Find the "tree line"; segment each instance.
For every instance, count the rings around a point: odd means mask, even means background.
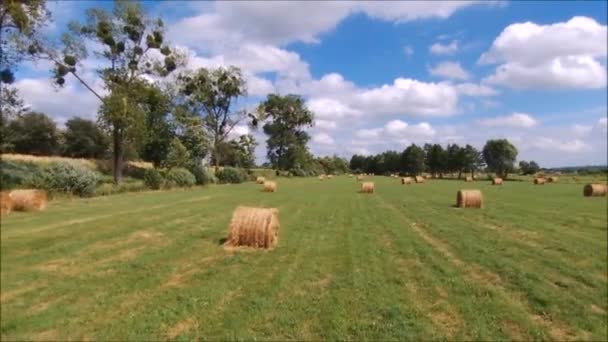
[[[505,139],[488,140],[481,151],[470,145],[460,146],[456,144],[448,144],[446,148],[439,144],[426,144],[422,147],[415,144],[409,146],[401,152],[395,151],[388,151],[375,155],[364,156],[360,155],[353,155],[350,160],[349,167],[353,172],[377,174],[381,175],[390,174],[399,174],[416,176],[426,172],[440,178],[447,174],[457,174],[459,179],[464,174],[470,174],[473,178],[476,172],[484,170],[496,173],[500,178],[507,179],[508,175],[516,170],[515,163],[518,152],[515,146]],[[519,166],[520,171],[525,174],[534,174],[540,169],[535,161],[520,161]]]

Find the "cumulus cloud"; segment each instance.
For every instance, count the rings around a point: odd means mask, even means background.
[[[591,132],[593,128],[592,126],[586,125],[574,124],[572,127],[572,130],[576,136],[581,136],[585,135]]]
[[[438,55],[452,55],[458,51],[458,41],[454,40],[448,44],[436,43],[432,45],[429,47],[429,51],[433,54]]]
[[[369,129],[360,129],[355,132],[355,137],[361,139],[376,139],[382,137],[393,140],[412,139],[418,140],[419,139],[429,139],[436,135],[436,131],[428,122],[423,122],[413,125],[411,125],[401,120],[391,120],[382,127]]]
[[[578,139],[571,140],[567,141],[562,141],[554,138],[544,137],[539,137],[533,142],[533,146],[539,149],[543,150],[558,151],[570,153],[578,152],[583,151],[590,149],[590,146],[586,143]]]
[[[501,116],[497,117],[478,120],[478,124],[482,126],[491,127],[509,127],[530,128],[536,125],[537,121],[533,117],[528,114],[522,113],[514,113],[507,116]]]
[[[330,135],[326,133],[321,132],[313,135],[312,140],[313,143],[317,143],[323,145],[329,145],[334,144],[334,140]]]
[[[569,21],[546,25],[540,25],[530,22],[512,24],[505,28],[493,43],[489,51],[480,56],[479,62],[483,64],[499,64],[494,73],[485,79],[486,82],[520,89],[533,88],[601,88],[606,86],[606,67],[600,62],[607,56],[607,27],[588,17],[573,17]]]
[[[435,66],[436,67],[429,68],[429,73],[433,76],[435,76],[449,79],[462,80],[466,80],[470,78],[470,74],[465,70],[461,67],[460,63],[456,62],[446,61],[447,62],[442,62]]]
[[[598,119],[598,125],[605,130],[608,126],[608,119],[605,117]]]
[[[456,89],[459,94],[467,96],[475,96],[479,97],[490,96],[494,96],[498,94],[498,91],[493,88],[486,85],[481,84],[469,83],[462,83],[456,85]]]

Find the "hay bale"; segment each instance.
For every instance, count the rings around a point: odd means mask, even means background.
[[[9,192],[5,191],[4,192],[0,192],[0,214],[5,215],[10,213],[12,209],[12,201],[10,195],[9,197]]]
[[[427,179],[431,179],[432,177],[432,175],[428,174],[423,176],[425,177],[423,178]]]
[[[544,185],[546,183],[546,179],[544,178],[539,177],[534,179],[534,184],[537,185]]]
[[[401,178],[401,183],[402,185],[406,185],[407,183],[407,185],[412,184],[412,178],[410,177],[405,177]]]
[[[492,181],[492,185],[502,185],[503,183],[503,179],[501,178],[493,178]]]
[[[468,175],[465,179],[465,182],[472,182],[473,180],[473,178],[469,176]]]
[[[360,192],[363,193],[374,193],[375,187],[373,182],[364,182],[361,184],[361,188]]]
[[[323,175],[321,175],[319,176],[318,177],[319,180],[324,180],[325,178],[325,176]]]
[[[547,180],[548,183],[554,183],[558,182],[559,178],[555,176],[550,176],[552,177],[548,177]]]
[[[256,183],[258,184],[262,184],[266,181],[265,177],[259,176],[256,179]]]
[[[425,178],[421,176],[415,176],[415,178],[414,178],[416,183],[423,183],[425,182]]]
[[[583,189],[583,193],[585,197],[592,197],[606,196],[608,192],[608,185],[606,184],[586,184]]]
[[[332,179],[333,177],[333,175],[327,175],[327,179]]]
[[[275,192],[277,186],[275,182],[269,181],[265,181],[263,185],[263,192]]]
[[[483,208],[483,198],[482,194],[480,190],[459,190],[457,193],[457,207],[462,208]]]
[[[9,194],[12,204],[12,210],[19,211],[33,211],[44,210],[47,205],[47,196],[46,192],[42,190],[28,189],[21,189],[19,190],[12,190]]]
[[[239,206],[233,213],[229,228],[229,234],[225,245],[233,247],[246,246],[257,248],[272,248],[278,243],[278,231],[280,226],[278,218],[279,209],[273,208],[259,208]]]
[[[364,179],[365,178],[361,175],[358,175],[356,178],[357,181],[363,181]]]

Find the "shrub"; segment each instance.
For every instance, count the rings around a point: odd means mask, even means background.
[[[115,185],[115,193],[135,192],[147,190],[148,188],[144,182],[137,180],[135,181],[127,182],[123,182],[117,185]]]
[[[235,184],[241,183],[247,181],[248,177],[247,173],[243,170],[238,168],[229,167],[225,167],[225,168],[218,172],[217,176],[219,183],[224,184],[230,183]]]
[[[46,190],[52,193],[56,193],[61,192],[81,196],[91,196],[95,194],[96,186],[99,178],[96,173],[84,167],[68,163],[51,163],[36,173],[28,183],[33,187]]]
[[[193,174],[189,171],[183,168],[175,168],[168,171],[165,178],[165,186],[170,187],[188,187],[192,186],[196,184],[196,180]]]
[[[199,163],[195,162],[191,162],[188,166],[188,170],[193,174],[196,180],[196,184],[201,185],[213,184],[217,183],[217,179],[213,173],[200,165]]]
[[[295,168],[291,170],[290,169],[290,173],[294,176],[299,177],[305,177],[309,175],[302,169],[300,168]]]
[[[0,189],[5,190],[16,188],[26,184],[42,167],[34,163],[2,159],[0,162]]]
[[[146,176],[146,171],[150,169],[149,168],[141,167],[137,165],[135,165],[131,163],[126,163],[123,170],[123,174],[126,176],[141,180],[144,180],[145,174]]]
[[[114,188],[115,187],[114,184],[109,183],[106,183],[99,185],[96,190],[96,195],[101,196],[106,196],[111,195],[116,192]]]
[[[152,168],[153,169],[146,169],[143,176],[144,180],[144,184],[149,188],[155,190],[160,189],[164,181],[164,180],[160,172],[156,169]]]

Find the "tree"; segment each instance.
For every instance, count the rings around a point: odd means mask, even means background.
[[[520,170],[523,175],[531,175],[537,173],[540,169],[539,165],[534,161],[527,162],[523,160],[519,162],[519,166]]]
[[[152,162],[155,167],[159,167],[162,162],[166,160],[171,143],[176,136],[176,126],[170,118],[170,113],[173,108],[169,95],[155,85],[150,85],[143,88],[144,92],[141,95],[141,101],[145,108],[145,130],[143,142],[141,144],[139,154],[143,160]]]
[[[258,119],[269,121],[263,126],[264,133],[268,135],[267,144],[267,156],[274,168],[281,170],[288,170],[302,167],[308,151],[306,145],[309,139],[309,135],[301,128],[313,126],[314,115],[306,106],[303,98],[296,95],[291,95],[283,96],[274,94],[270,94],[264,102],[260,104],[257,110]]]
[[[1,89],[0,90],[0,152],[7,152],[13,149],[11,136],[15,133],[7,129],[10,122],[25,112],[25,107],[17,89],[6,85],[0,85]]]
[[[463,166],[463,154],[460,147],[456,144],[449,144],[446,149],[446,171],[451,173],[458,172],[460,179]]]
[[[351,158],[349,165],[349,167],[352,172],[359,173],[363,172],[365,164],[365,156],[354,154]]]
[[[169,169],[174,168],[182,167],[186,168],[190,159],[190,153],[178,138],[174,138],[170,144],[168,151],[166,160],[164,162],[164,166]]]
[[[109,142],[108,138],[95,122],[78,117],[74,117],[66,122],[66,129],[64,134],[65,144],[63,154],[70,157],[79,158],[102,158],[108,149]]]
[[[51,155],[55,153],[59,150],[59,135],[55,123],[49,117],[42,113],[35,112],[31,112],[20,116],[8,124],[8,131],[12,132],[10,137],[11,139],[10,143],[14,146],[13,150],[17,153],[39,155]]]
[[[483,165],[483,158],[480,152],[471,145],[467,144],[464,148],[461,149],[462,157],[462,161],[463,171],[471,173],[471,177],[475,177],[475,172],[481,169]]]
[[[220,154],[223,158],[219,163],[223,165],[250,169],[255,166],[255,148],[257,143],[252,135],[243,135],[238,138],[222,144],[219,149],[221,153]],[[212,163],[215,164],[215,161],[212,157]]]
[[[523,160],[519,162],[519,167],[520,171],[523,175],[527,175],[528,173],[527,174],[529,167],[529,163],[526,161]]]
[[[516,159],[518,152],[515,146],[513,146],[507,139],[500,139],[496,140],[488,140],[483,149],[483,156],[489,170],[496,173],[500,177],[507,180],[508,173],[512,171],[514,167],[514,163]]]
[[[147,17],[140,2],[116,1],[112,13],[100,8],[95,8],[87,10],[87,19],[85,23],[70,23],[70,32],[62,36],[63,50],[59,51],[42,46],[34,46],[34,49],[40,50],[54,62],[53,78],[56,85],[61,86],[65,85],[67,75],[71,75],[103,103],[99,111],[99,122],[111,133],[113,157],[113,175],[116,183],[121,182],[125,147],[129,143],[133,144],[137,137],[141,137],[145,120],[145,96],[141,97],[147,84],[143,79],[144,75],[160,77],[166,76],[183,63],[180,56],[173,52],[164,42],[164,24],[160,18],[153,20]],[[92,47],[94,56],[106,62],[97,71],[109,95],[103,96],[80,76],[81,61],[88,57],[88,47]]]
[[[404,172],[410,175],[415,176],[421,173],[424,169],[424,163],[425,157],[424,150],[420,147],[414,144],[412,144],[406,148],[401,155],[401,162],[402,168]]]
[[[234,107],[239,97],[246,95],[246,84],[240,69],[236,67],[228,68],[207,69],[202,68],[194,72],[181,74],[178,79],[180,83],[180,92],[185,98],[184,103],[192,113],[196,113],[202,117],[202,124],[207,134],[211,138],[212,150],[216,173],[222,158],[222,145],[232,130],[245,116],[244,111],[235,111]]]
[[[425,163],[429,172],[434,175],[438,175],[443,179],[443,172],[445,171],[447,163],[446,161],[447,155],[442,146],[438,144],[425,144],[424,148],[425,152]]]

